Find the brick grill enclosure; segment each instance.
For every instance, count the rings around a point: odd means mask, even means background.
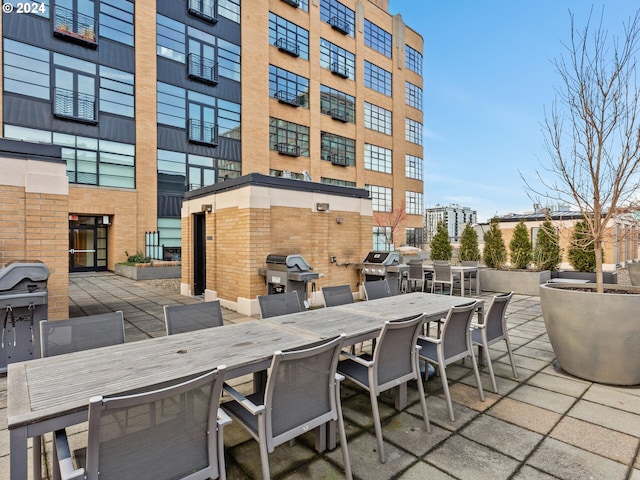
[[[194,216],[205,215],[205,239],[206,277],[205,298],[219,298],[222,305],[247,315],[254,315],[259,312],[256,296],[266,293],[265,278],[258,273],[259,268],[264,266],[268,254],[301,254],[320,276],[309,289],[311,303],[317,303],[320,290],[323,286],[349,284],[354,292],[359,288],[359,272],[355,265],[360,263],[371,247],[373,222],[371,201],[366,190],[269,176],[255,173],[187,193],[182,208],[182,277],[181,292],[186,295],[194,294]],[[328,210],[322,212],[323,204],[328,204]],[[330,257],[336,257],[336,262],[331,262]],[[317,295],[311,294],[314,287]]]

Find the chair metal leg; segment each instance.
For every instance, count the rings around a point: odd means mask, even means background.
[[[370,395],[373,417],[376,436],[377,442],[378,447],[379,459],[381,463],[385,463],[385,458],[383,441],[380,417],[377,398],[375,394],[372,389],[369,390]]]
[[[263,480],[270,480],[270,473],[268,456],[268,452],[266,442],[266,431],[264,423],[263,413],[258,415],[258,440],[261,460],[262,472]]]
[[[420,374],[419,360],[416,360],[417,364],[416,369],[418,376],[416,379],[419,394],[425,429],[428,433],[431,433],[431,428],[427,408],[425,395],[423,383]],[[425,370],[425,376],[428,376],[428,367]]]
[[[491,382],[494,393],[498,393],[498,391],[496,382],[489,350],[487,342],[483,338],[483,346],[485,361],[488,369]]]
[[[338,384],[336,391],[336,401],[338,417],[338,423],[340,438],[340,446],[342,451],[345,474],[345,476],[348,480],[352,480],[352,473],[350,461],[348,452],[346,432],[342,411],[340,397],[340,389]]]
[[[509,337],[505,334],[504,340],[505,340],[507,347],[508,354],[509,356],[512,369],[512,372],[514,376],[514,378],[518,378],[517,370],[516,367],[510,342]]]
[[[483,389],[479,372],[477,361],[469,341],[469,351],[471,352],[471,356],[472,364],[474,372],[481,401],[485,402],[485,398]],[[487,351],[486,355],[488,355],[488,348]],[[489,362],[490,364],[490,359]]]

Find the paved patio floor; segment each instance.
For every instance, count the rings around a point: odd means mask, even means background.
[[[469,362],[447,366],[456,419],[450,423],[439,377],[431,379],[425,384],[432,433],[423,432],[416,386],[409,385],[409,405],[402,413],[394,410],[392,398],[383,394],[380,400],[387,463],[379,464],[368,395],[347,382],[342,385],[343,412],[347,423],[348,445],[355,478],[364,480],[395,479],[527,480],[572,479],[640,480],[640,388],[619,388],[590,383],[570,376],[557,369],[541,315],[539,298],[515,295],[508,309],[508,320],[519,376],[513,379],[504,345],[496,345],[491,350],[499,391],[492,393],[488,375],[483,368],[481,374],[487,400],[480,402]],[[125,317],[127,342],[165,335],[162,305],[202,301],[108,273],[70,275],[71,317],[122,310]],[[342,478],[342,457],[339,449],[319,455],[313,448],[313,434],[307,434],[293,446],[281,445],[270,457],[272,479],[325,479]],[[225,429],[227,475],[230,480],[260,478],[260,463],[257,445],[239,426],[233,424]],[[8,478],[9,450],[6,411],[6,376],[0,376],[0,479]],[[227,309],[224,322],[233,323],[249,319]],[[78,444],[84,440],[85,425],[75,427],[74,439]],[[45,467],[50,459],[50,443],[42,454]],[[240,389],[249,387],[248,377],[235,382]],[[488,301],[492,294],[483,294]]]

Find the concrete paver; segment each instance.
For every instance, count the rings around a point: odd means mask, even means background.
[[[557,367],[545,330],[538,297],[515,295],[509,306],[509,326],[519,377],[514,379],[504,345],[495,345],[490,351],[499,391],[493,394],[485,366],[481,368],[481,379],[485,390],[486,402],[480,402],[469,362],[453,364],[446,367],[457,421],[449,420],[440,377],[431,378],[425,385],[432,433],[424,432],[416,387],[410,383],[408,391],[408,406],[402,413],[394,410],[392,397],[382,394],[379,400],[387,460],[385,464],[378,463],[369,396],[346,381],[342,385],[343,408],[347,431],[349,452],[355,478],[359,480],[397,479],[470,480],[514,479],[519,480],[576,479],[640,480],[640,388],[624,388],[595,384],[567,375]],[[70,275],[70,317],[121,310],[125,316],[127,341],[137,341],[165,335],[162,306],[166,304],[188,304],[202,301],[159,288],[147,282],[137,282],[108,273]],[[315,451],[313,434],[309,433],[296,441],[295,446],[281,445],[270,457],[272,477],[277,480],[343,478],[341,449],[320,454]],[[233,480],[260,478],[260,462],[257,443],[236,424],[225,428],[225,449],[228,479]],[[9,466],[9,438],[6,415],[7,396],[6,376],[0,375],[0,479],[4,479]],[[72,428],[74,441],[80,446],[86,434],[86,425]],[[224,309],[225,323],[253,320]],[[247,377],[233,381],[241,391],[251,388]],[[44,462],[48,460],[51,450],[50,439],[45,448]]]

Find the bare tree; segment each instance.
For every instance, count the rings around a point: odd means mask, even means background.
[[[405,222],[407,216],[406,211],[406,203],[403,201],[400,206],[387,212],[383,211],[376,211],[373,215],[373,219],[375,226],[383,228],[385,233],[385,239],[388,250],[394,243],[395,235],[398,230]]]
[[[552,61],[563,84],[557,90],[550,114],[545,110],[543,133],[546,147],[551,159],[550,165],[544,168],[546,176],[538,172],[538,177],[544,188],[534,188],[524,179],[528,190],[551,200],[572,204],[582,213],[586,222],[589,241],[593,243],[596,255],[597,292],[603,292],[602,258],[603,244],[607,234],[607,225],[616,213],[618,206],[630,201],[638,186],[638,175],[640,171],[640,96],[636,75],[636,57],[640,40],[640,9],[625,23],[622,38],[609,36],[603,26],[604,8],[597,26],[592,26],[592,13],[583,30],[576,27],[571,11],[571,42],[563,45],[567,52]]]

